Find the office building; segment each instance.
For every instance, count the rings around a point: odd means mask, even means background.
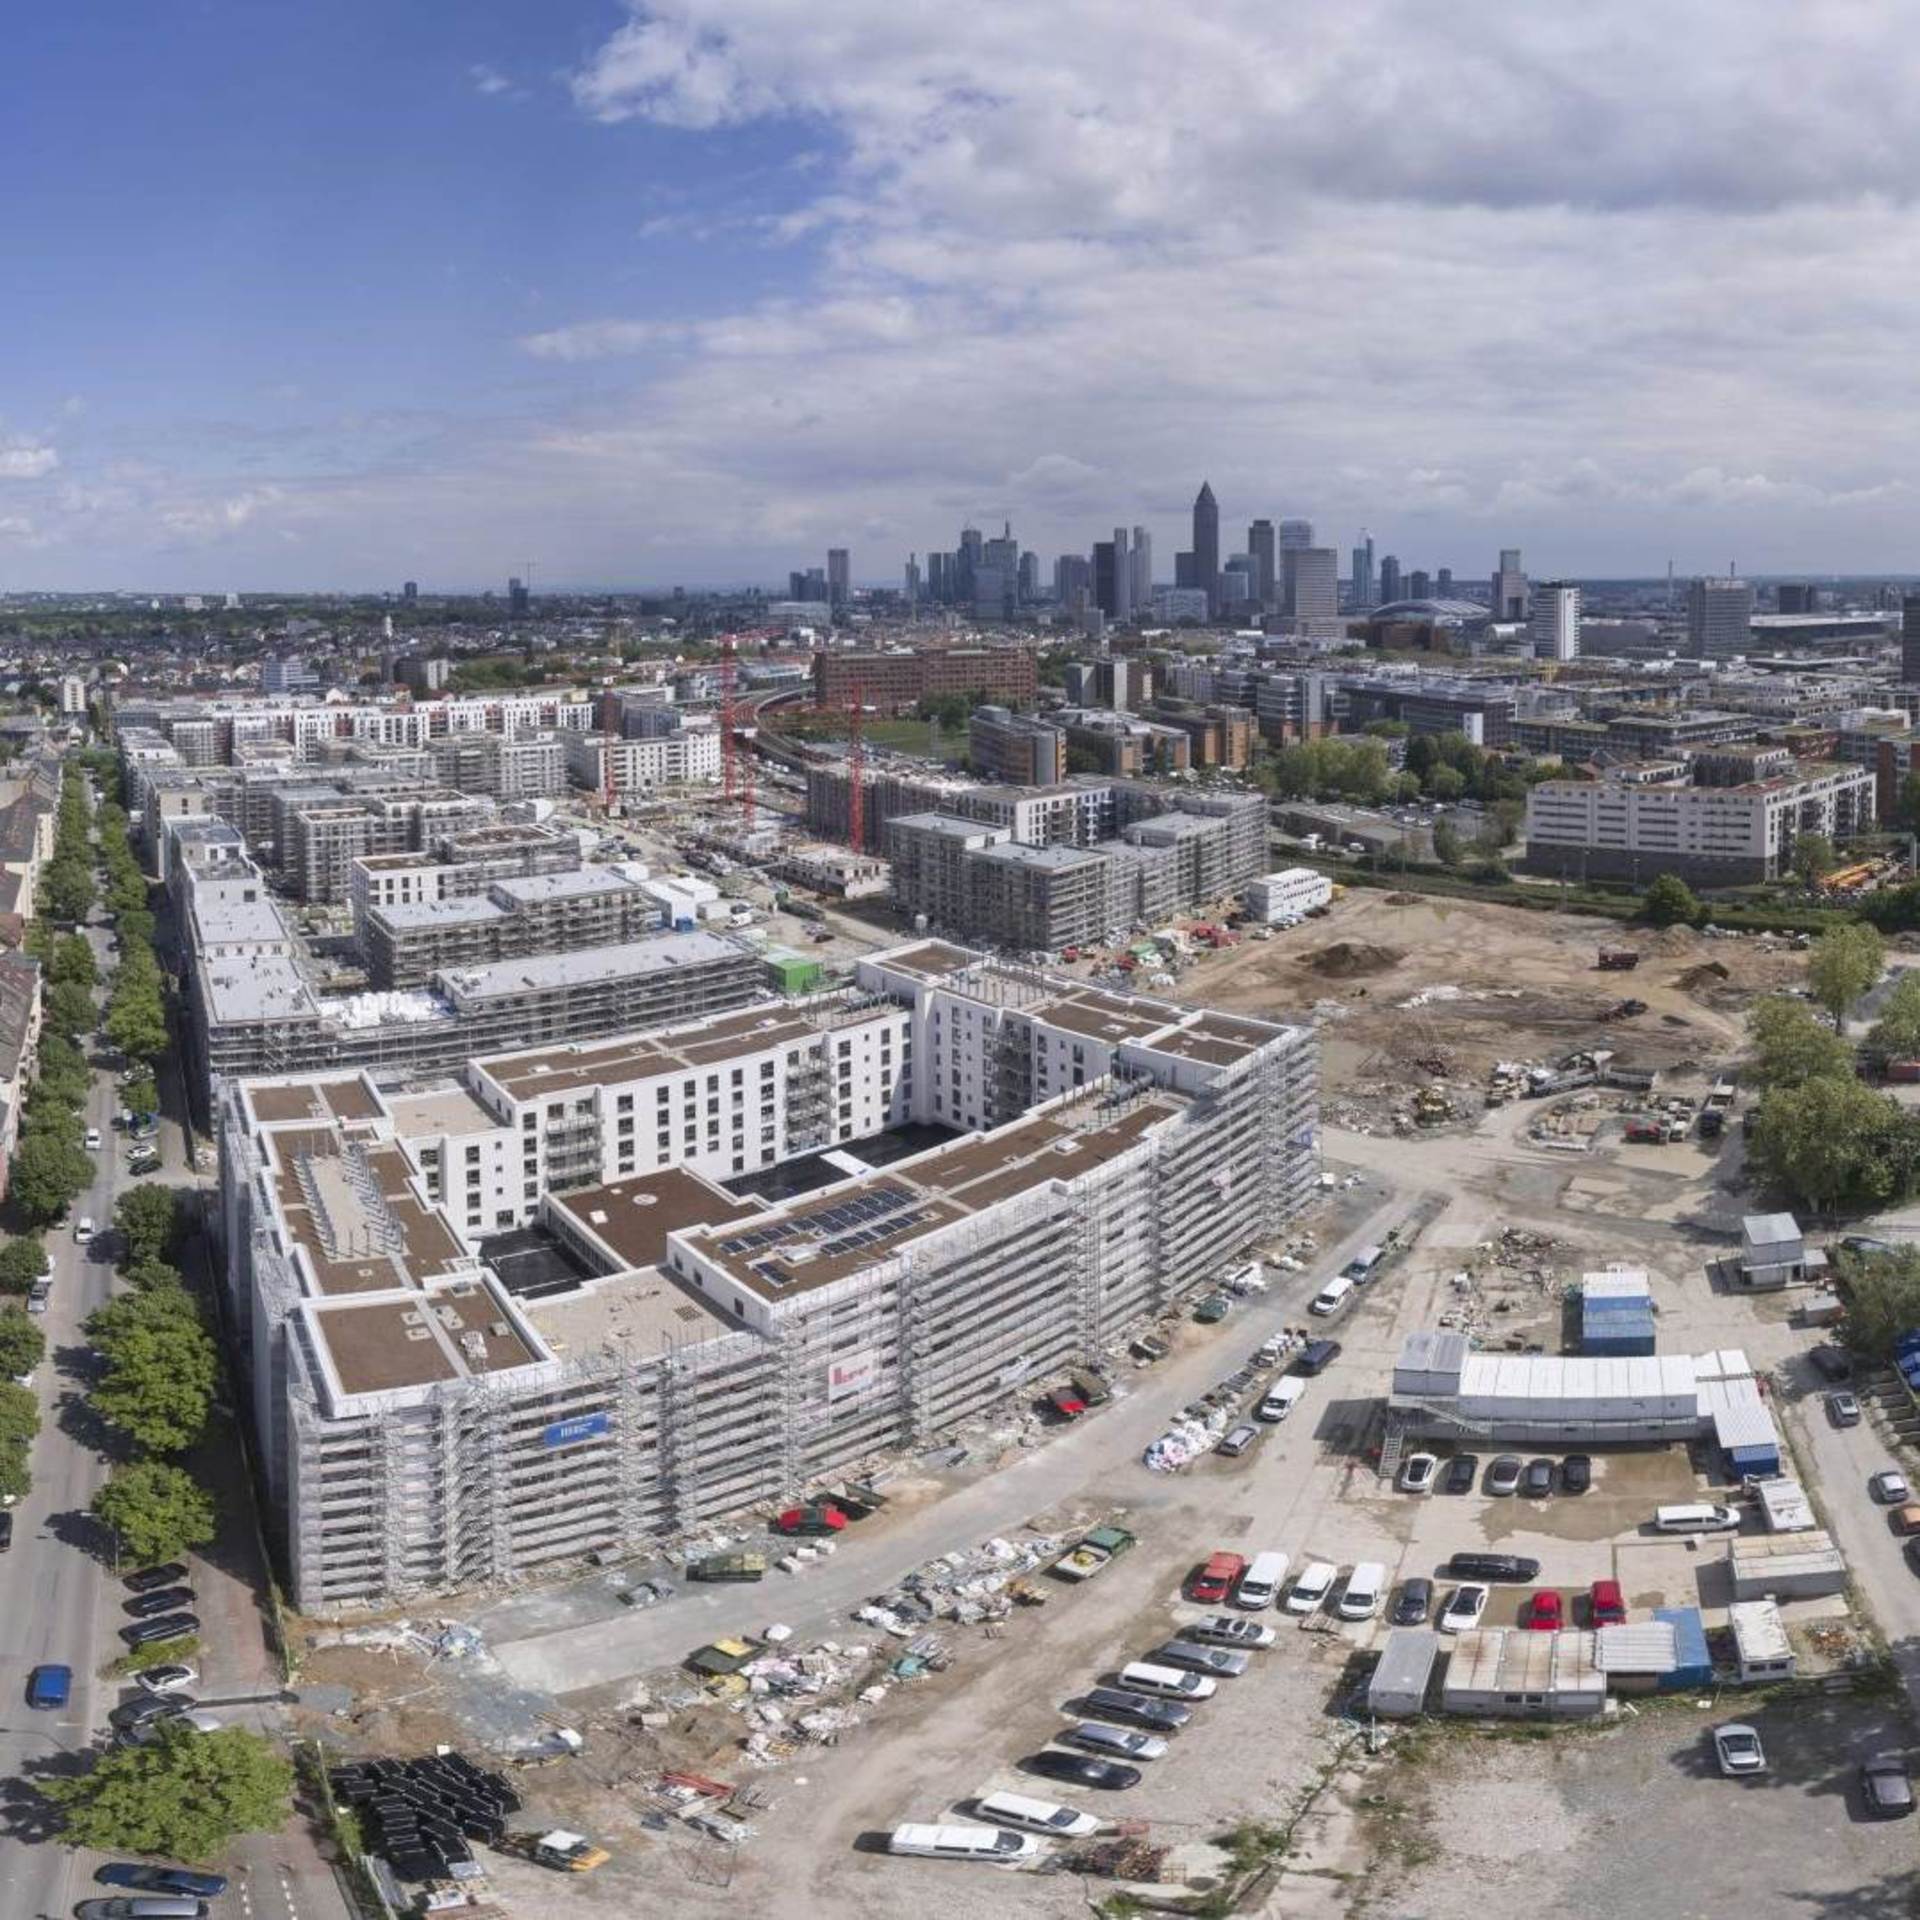
[[[593,1047],[551,1047],[475,1059],[458,1074],[398,1086],[361,1075],[275,1076],[228,1088],[222,1102],[221,1241],[270,1523],[295,1605],[311,1613],[408,1605],[415,1597],[547,1576],[567,1566],[675,1547],[883,1454],[906,1453],[1017,1402],[1067,1366],[1108,1363],[1147,1317],[1172,1308],[1300,1211],[1316,1184],[1317,1063],[1312,1032],[1092,990],[928,941],[860,961],[854,991],[774,1019],[735,1016]],[[964,1128],[962,1137],[854,1175],[809,1157],[910,1122]],[[770,1203],[719,1183],[799,1161],[814,1177]]]
[[[828,549],[826,577],[828,602],[836,618],[843,615],[849,607],[851,599],[850,554],[846,548]]]
[[[1728,577],[1694,578],[1688,589],[1688,645],[1690,653],[1701,658],[1724,658],[1749,652],[1754,593],[1745,580]]]
[[[262,693],[276,695],[310,692],[319,686],[319,674],[300,656],[268,657],[261,662],[260,682]]]
[[[1811,583],[1781,582],[1776,589],[1777,611],[1783,615],[1812,615],[1821,612],[1819,588]]]
[[[1281,610],[1296,619],[1334,619],[1339,614],[1337,552],[1332,548],[1289,548],[1281,551]]]
[[[1581,591],[1577,585],[1567,582],[1550,582],[1533,589],[1531,594],[1530,633],[1533,654],[1536,659],[1563,662],[1577,658],[1580,650]]]
[[[1374,540],[1366,535],[1360,544],[1353,547],[1351,555],[1351,607],[1357,611],[1367,611],[1377,604],[1378,598],[1375,585]]]
[[[1054,570],[1054,599],[1059,608],[1066,613],[1077,615],[1093,602],[1093,567],[1088,557],[1077,554],[1065,554],[1057,558]]]
[[[508,612],[511,619],[523,619],[530,613],[531,599],[530,589],[523,580],[513,576],[508,582]]]
[[[1277,605],[1279,588],[1279,552],[1276,529],[1272,520],[1263,518],[1252,521],[1248,533],[1248,550],[1253,572],[1251,596],[1263,610]]]
[[[1278,527],[1278,547],[1280,552],[1301,548],[1310,548],[1315,544],[1313,523],[1309,520],[1297,518],[1281,520]]]
[[[843,709],[858,700],[869,711],[887,714],[910,712],[923,701],[951,694],[974,694],[1006,704],[1030,704],[1038,688],[1035,655],[1027,648],[1014,646],[930,647],[914,650],[821,652],[812,661],[817,704]]]
[[[1901,666],[1900,677],[1903,684],[1910,686],[1920,685],[1920,595],[1906,595],[1902,602],[1901,631]]]
[[[1454,577],[1451,567],[1443,567],[1438,570],[1435,591],[1437,598],[1451,598],[1454,594]]]
[[[1219,580],[1221,565],[1218,506],[1209,483],[1203,482],[1192,508],[1192,580],[1186,583],[1208,594],[1209,616],[1217,616],[1220,609]]]
[[[1413,569],[1408,577],[1406,593],[1409,599],[1418,600],[1425,600],[1432,597],[1432,577],[1425,569]]]
[[[1499,563],[1490,582],[1490,602],[1494,620],[1498,622],[1525,622],[1529,616],[1529,593],[1527,577],[1523,569],[1521,551],[1517,549],[1500,550]]]
[[[1378,594],[1380,603],[1391,604],[1402,598],[1402,574],[1400,561],[1396,555],[1389,554],[1382,557],[1379,568]]]
[[[1132,530],[1129,552],[1131,571],[1130,603],[1135,618],[1144,618],[1152,611],[1154,590],[1151,539],[1146,528],[1136,525]]]
[[[1124,777],[1162,777],[1187,771],[1190,764],[1190,743],[1184,730],[1142,719],[1130,712],[1101,707],[1068,707],[1055,710],[1049,717],[1063,732],[1067,754],[1083,770]]]
[[[990,704],[974,708],[968,720],[968,765],[975,778],[1024,786],[1049,786],[1066,779],[1066,739],[1056,724]]]

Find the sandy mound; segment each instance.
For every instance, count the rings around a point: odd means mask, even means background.
[[[1315,972],[1329,978],[1348,978],[1387,970],[1398,964],[1405,956],[1400,950],[1367,941],[1338,941],[1304,955],[1305,964]]]
[[[1683,990],[1695,992],[1715,986],[1730,979],[1730,969],[1719,961],[1707,961],[1685,970],[1676,977],[1674,984]]]

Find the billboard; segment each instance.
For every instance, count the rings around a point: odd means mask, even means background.
[[[542,1433],[542,1444],[549,1449],[566,1447],[608,1432],[610,1427],[610,1415],[605,1410],[552,1423]]]
[[[878,1382],[880,1371],[880,1355],[876,1349],[863,1349],[830,1361],[826,1371],[827,1396],[830,1402],[859,1395],[867,1391]]]

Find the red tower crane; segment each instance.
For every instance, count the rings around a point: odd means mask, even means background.
[[[862,732],[864,688],[857,680],[851,689],[851,702],[848,715],[849,723],[848,769],[849,777],[849,841],[852,849],[857,855],[864,850],[864,752]]]

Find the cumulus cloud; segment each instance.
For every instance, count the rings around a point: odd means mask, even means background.
[[[574,324],[521,337],[520,347],[537,358],[568,362],[585,362],[640,353],[660,344],[676,330],[645,321],[604,320]]]
[[[484,63],[477,63],[468,68],[468,79],[475,92],[484,97],[494,98],[509,96],[517,99],[524,96],[512,80],[495,68]]]
[[[0,480],[40,480],[59,466],[59,454],[53,446],[22,440],[0,441]]]

